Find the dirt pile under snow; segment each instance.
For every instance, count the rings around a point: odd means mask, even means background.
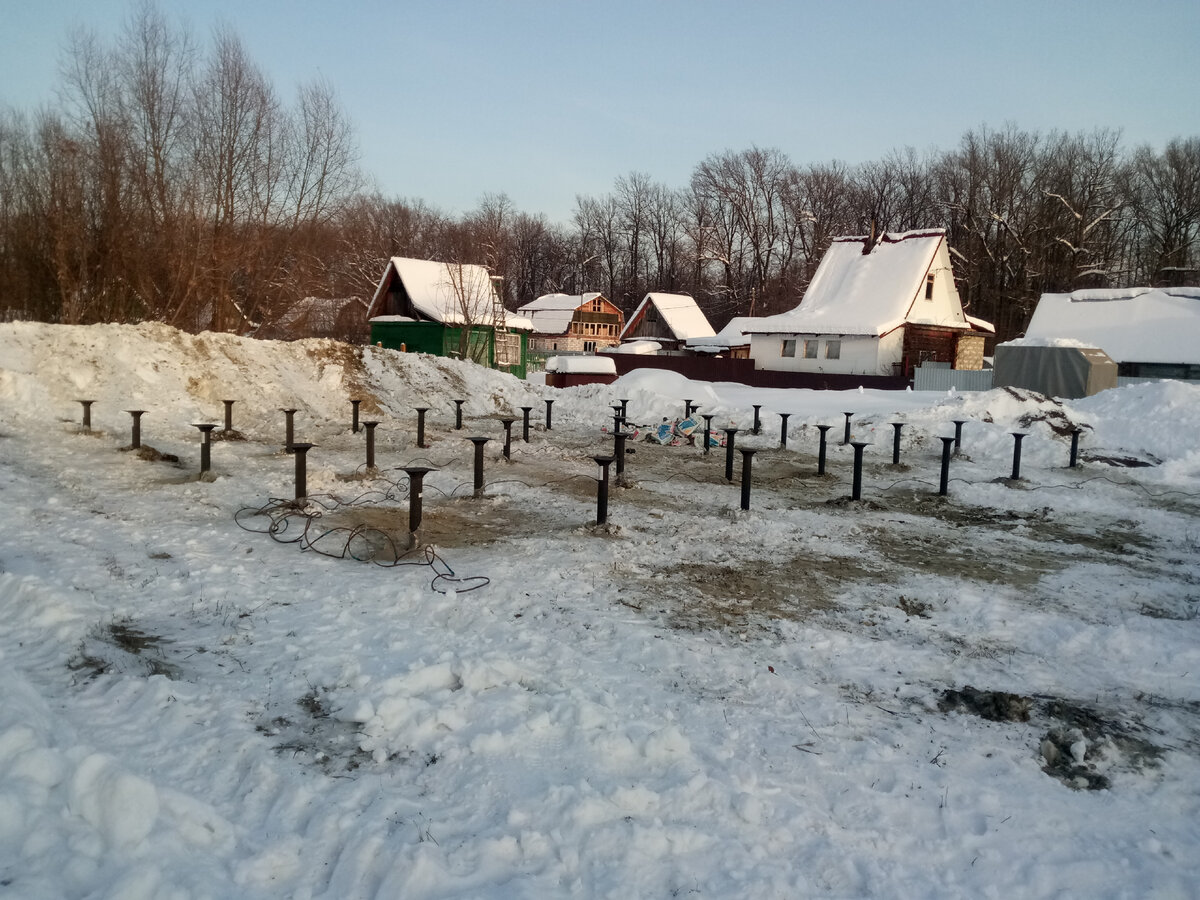
[[[163,409],[182,422],[221,421],[224,399],[235,400],[235,425],[281,420],[278,409],[297,408],[297,418],[345,420],[351,398],[360,398],[362,416],[407,416],[418,406],[452,407],[452,399],[464,399],[466,414],[478,416],[510,412],[524,405],[542,405],[537,388],[525,382],[441,358],[319,339],[290,342],[265,341],[215,333],[192,335],[161,324],[74,326],[14,323],[0,327],[4,363],[0,371],[0,396],[20,409],[78,411],[77,399],[100,399],[92,411],[96,427],[126,428],[126,409],[148,409],[148,427]]]

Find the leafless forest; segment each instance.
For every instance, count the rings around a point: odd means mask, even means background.
[[[1001,339],[1021,333],[1041,292],[1141,284],[1196,283],[1200,264],[1200,137],[1179,136],[1164,147],[1127,146],[1119,132],[1036,133],[1011,125],[970,129],[952,149],[898,149],[868,164],[797,163],[780,150],[755,147],[717,152],[696,164],[688,184],[669,187],[638,171],[620,175],[605,196],[577,196],[572,221],[556,224],[537,212],[519,211],[499,188],[465,216],[449,216],[424,199],[383,197],[357,165],[356,137],[329,83],[313,82],[284,99],[250,57],[234,31],[219,31],[203,46],[151,6],[143,6],[111,46],[82,31],[68,38],[57,106],[38,110],[0,109],[0,317],[74,323],[161,320],[185,329],[251,333],[279,319],[305,297],[370,297],[389,255],[483,263],[505,277],[506,303],[513,308],[547,292],[601,291],[629,312],[647,290],[691,293],[718,327],[734,315],[775,313],[795,306],[833,235],[944,226],[949,232],[960,293],[972,314],[995,322]]]

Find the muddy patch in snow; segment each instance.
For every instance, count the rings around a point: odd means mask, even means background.
[[[664,613],[672,626],[686,630],[731,629],[757,625],[769,629],[771,621],[780,619],[803,620],[817,612],[831,610],[836,606],[832,599],[837,586],[851,574],[852,560],[838,558],[815,560],[805,558],[781,562],[760,560],[745,564],[732,563],[728,566],[709,564],[673,565],[652,577],[639,580],[638,589],[651,607]],[[804,579],[794,577],[802,564],[806,575]]]
[[[307,524],[307,537],[313,549],[330,555],[364,561],[391,563],[410,550],[409,509],[407,505],[362,504],[342,507],[322,514]],[[519,509],[486,498],[481,500],[443,500],[425,503],[418,533],[419,544],[432,544],[438,547],[456,547],[484,545],[526,534],[539,523]]]
[[[1075,790],[1101,790],[1113,787],[1113,778],[1119,774],[1144,774],[1157,767],[1164,750],[1148,738],[1151,729],[1131,717],[1110,714],[1070,701],[1053,697],[1029,697],[1001,691],[980,690],[969,686],[944,691],[938,700],[938,708],[944,713],[964,713],[996,722],[1033,722],[1037,727],[1046,729],[1036,748],[1044,772]]]
[[[329,775],[346,775],[371,762],[372,756],[361,749],[358,723],[341,720],[331,712],[328,687],[311,687],[308,693],[297,699],[291,709],[277,708],[258,714],[255,718],[255,731],[271,740],[276,752],[299,763],[316,765]]]
[[[179,667],[167,659],[167,650],[173,642],[166,638],[143,630],[128,619],[119,619],[96,626],[80,643],[67,663],[68,668],[89,680],[111,672],[140,674],[145,676],[162,675],[174,679],[179,678]]]

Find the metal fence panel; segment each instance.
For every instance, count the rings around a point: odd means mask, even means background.
[[[914,370],[914,378],[913,389],[919,391],[948,391],[952,388],[958,391],[984,391],[991,390],[993,386],[993,370],[960,370],[922,365]]]

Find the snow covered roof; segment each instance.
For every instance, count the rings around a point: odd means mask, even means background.
[[[1026,340],[1070,339],[1103,350],[1116,362],[1175,363],[1200,364],[1200,287],[1159,288],[1138,287],[1123,289],[1097,289],[1042,295],[1026,332]]]
[[[478,325],[493,326],[493,310],[499,303],[491,277],[486,268],[480,265],[449,263],[400,257],[391,257],[368,309],[368,319],[381,309],[393,275],[400,279],[416,313],[428,320],[450,325],[461,324],[469,320]],[[512,330],[532,331],[533,323],[527,318],[509,313],[505,317],[505,325]]]
[[[966,321],[976,330],[995,334],[995,327],[993,323],[969,315],[965,315]]]
[[[661,343],[651,340],[636,340],[605,348],[600,351],[604,353],[646,355],[655,354],[662,350]]]
[[[691,296],[676,294],[652,292],[648,293],[630,319],[624,331],[629,332],[640,318],[649,304],[653,304],[657,309],[665,325],[677,339],[682,341],[694,337],[712,336],[716,334],[707,319]]]
[[[585,356],[564,356],[552,357],[547,360],[546,371],[551,372],[578,374],[616,374],[615,362],[610,358],[587,355]]]
[[[567,331],[576,310],[602,296],[599,292],[591,292],[580,295],[569,295],[558,293],[543,295],[519,308],[518,312],[528,317],[532,321],[534,331],[540,334],[563,334]]]
[[[971,327],[962,311],[946,254],[944,261],[946,277],[952,301],[948,312],[945,304],[919,305],[914,302],[924,287],[927,275],[933,272],[946,239],[943,229],[883,234],[867,254],[863,252],[868,236],[836,237],[819,264],[799,306],[788,312],[761,319],[747,330],[751,333],[791,333],[883,335],[906,323],[963,329]]]
[[[602,296],[599,292],[590,292],[580,295],[568,295],[560,293],[554,293],[540,296],[533,301],[520,307],[520,311],[559,310],[573,310]]]
[[[749,346],[750,338],[745,329],[760,321],[760,317],[735,317],[716,335],[690,338],[685,342],[689,348],[703,352],[724,352],[734,347]]]

